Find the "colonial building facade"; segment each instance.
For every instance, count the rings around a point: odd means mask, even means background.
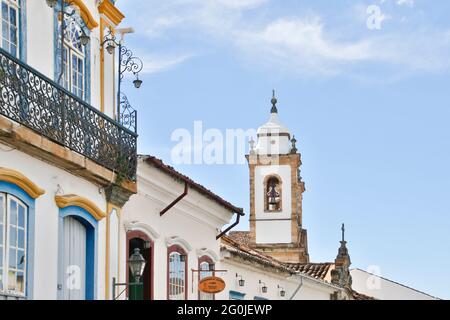
[[[343,230],[341,244],[334,262],[312,263],[309,258],[307,236],[303,223],[302,198],[306,186],[300,175],[301,156],[296,147],[296,140],[278,118],[277,99],[273,97],[269,121],[261,127],[248,155],[250,187],[249,232],[230,232],[243,219],[244,211],[151,155],[137,156],[136,112],[132,109],[117,80],[127,68],[120,59],[131,54],[123,46],[123,36],[132,29],[117,28],[124,17],[113,0],[0,0],[0,44],[0,299],[72,299],[76,300],[145,299],[195,300],[228,299],[370,299],[368,295],[356,293],[349,268],[350,261]],[[199,287],[202,278],[216,276],[224,279],[225,289],[215,294],[200,292]],[[146,260],[142,275],[138,280],[130,270],[129,257],[136,251]],[[365,279],[364,275],[354,272],[355,279]],[[143,83],[136,77],[135,87]],[[139,285],[128,285],[139,281]]]
[[[0,299],[109,299],[110,279],[110,217],[120,213],[123,205],[137,189],[135,180],[137,159],[136,144],[137,134],[119,118],[115,107],[118,103],[115,91],[114,63],[117,51],[108,53],[103,40],[110,30],[114,30],[124,17],[112,1],[84,0],[59,1],[33,0],[0,0],[1,25],[0,74]]]

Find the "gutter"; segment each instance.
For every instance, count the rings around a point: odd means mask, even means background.
[[[239,224],[240,220],[240,217],[246,215],[242,212],[237,212],[236,221],[230,226],[220,233],[216,238],[216,240],[217,240],[223,237],[229,231]]]
[[[162,216],[168,211],[185,197],[188,193],[188,188],[189,186],[187,182],[185,182],[185,185],[184,192],[171,203],[165,208],[160,212],[160,216]]]

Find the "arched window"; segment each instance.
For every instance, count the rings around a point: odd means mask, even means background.
[[[174,245],[168,248],[168,273],[167,277],[168,289],[168,300],[187,300],[187,254],[180,246]]]
[[[27,233],[28,207],[19,199],[7,193],[0,193],[0,292],[24,296],[26,295],[27,267]]]
[[[76,7],[68,4],[66,12],[76,12],[71,16],[66,15],[62,25],[59,17],[56,31],[57,35],[55,39],[57,41],[56,46],[57,50],[56,59],[56,79],[58,82],[61,71],[61,27],[64,26],[64,45],[62,51],[64,58],[63,69],[64,75],[60,83],[63,87],[70,91],[81,99],[88,101],[89,95],[89,67],[90,42],[86,45],[82,45],[80,40],[82,35],[89,35],[90,32],[80,15],[77,11]]]
[[[265,179],[265,183],[264,187],[265,195],[264,197],[265,201],[265,211],[272,212],[277,212],[282,210],[282,203],[281,199],[282,191],[281,181],[278,177],[274,176],[270,176]]]
[[[198,276],[199,274],[198,278],[199,283],[203,278],[214,276],[214,264],[213,260],[208,256],[204,256],[200,258],[199,259],[199,263],[198,270],[199,268]],[[199,290],[199,300],[213,300],[215,299],[215,295],[213,294],[201,292]]]

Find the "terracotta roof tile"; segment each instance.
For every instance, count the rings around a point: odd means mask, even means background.
[[[250,246],[250,232],[248,231],[231,231],[228,236],[232,239],[238,243]]]
[[[377,300],[376,298],[359,293],[357,291],[353,290],[351,292],[352,297],[356,300]]]
[[[307,274],[312,277],[316,278],[317,279],[325,280],[326,279],[328,274],[331,270],[331,268],[335,265],[332,263],[311,263],[303,264],[291,263],[287,263],[286,266],[291,269],[295,271]]]
[[[230,235],[222,238],[222,247],[224,247],[231,252],[246,260],[250,260],[263,265],[272,267],[285,272],[293,274],[296,273],[301,273],[317,279],[325,281],[328,273],[334,264],[332,263],[310,263],[306,264],[284,263],[276,259],[264,254],[257,250],[252,248],[248,245],[249,233],[247,232],[232,232]]]
[[[242,258],[242,259],[249,260],[253,261],[262,265],[272,267],[284,272],[293,273],[292,270],[290,270],[279,261],[273,258],[258,251],[253,249],[247,245],[240,243],[233,239],[228,236],[221,237],[221,247]]]

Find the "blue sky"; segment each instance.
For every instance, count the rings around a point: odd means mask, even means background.
[[[204,128],[231,129],[254,129],[266,122],[269,117],[271,90],[276,88],[281,121],[296,135],[303,161],[302,175],[306,185],[303,207],[304,225],[308,231],[311,261],[334,261],[339,244],[341,223],[346,222],[348,243],[353,267],[365,269],[373,264],[379,266],[383,276],[443,298],[450,298],[450,218],[448,201],[450,197],[450,87],[450,24],[448,17],[450,2],[417,0],[320,1],[280,0],[135,0],[117,2],[127,17],[121,25],[134,27],[137,33],[127,36],[126,43],[145,63],[142,89],[138,91],[128,85],[125,90],[139,114],[139,152],[152,154],[171,164],[170,150],[177,144],[170,139],[174,129],[183,128],[193,131],[194,120],[202,120]],[[248,212],[249,202],[248,169],[246,165],[181,165],[175,167]],[[375,19],[367,9],[372,5],[380,9]],[[246,220],[239,229],[249,228]]]

